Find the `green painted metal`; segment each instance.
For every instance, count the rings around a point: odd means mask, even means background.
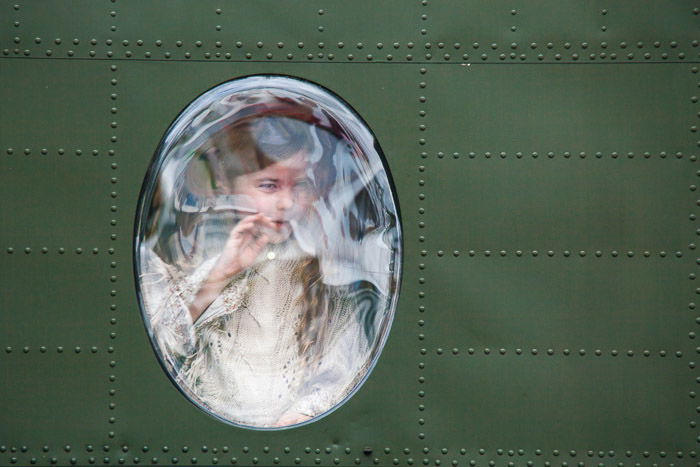
[[[0,346],[0,465],[212,465],[458,465],[463,466],[696,465],[697,206],[698,34],[699,5],[689,1],[635,2],[396,0],[382,1],[104,1],[38,2],[0,1]],[[403,285],[395,323],[378,365],[360,391],[336,412],[308,426],[276,432],[255,432],[222,424],[187,403],[160,368],[145,333],[136,301],[132,263],[133,222],[141,184],[159,140],[176,115],[198,95],[217,84],[240,76],[271,73],[295,76],[321,84],[345,99],[365,120],[380,142],[396,186],[405,232]]]

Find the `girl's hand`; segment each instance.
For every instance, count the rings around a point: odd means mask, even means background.
[[[244,218],[231,232],[224,247],[223,252],[210,275],[219,280],[229,280],[234,276],[250,267],[265,247],[274,238],[278,226],[261,212]]]
[[[220,294],[234,276],[251,266],[257,257],[269,242],[278,235],[278,226],[272,221],[261,213],[259,213],[245,218],[232,230],[226,243],[222,254],[206,280],[202,283],[192,302],[189,306],[189,311],[194,323]]]
[[[274,426],[278,427],[282,427],[296,424],[301,423],[305,421],[310,419],[311,417],[303,414],[295,413],[297,412],[288,411],[280,417]]]

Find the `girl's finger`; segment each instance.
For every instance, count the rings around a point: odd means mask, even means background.
[[[267,234],[263,233],[255,241],[255,243],[256,247],[261,249],[269,243],[269,237]]]
[[[244,219],[237,224],[231,231],[231,235],[235,235],[235,234],[247,231],[256,226],[256,224],[260,221],[262,214],[257,214],[255,215],[249,216]]]
[[[263,215],[262,213],[258,213],[258,214],[246,216],[239,222],[237,226],[247,225],[256,223]]]
[[[254,233],[259,228],[254,224],[247,224],[249,225],[238,226],[232,231],[231,236],[236,237],[240,237],[244,235]]]
[[[255,219],[252,221],[258,224],[261,224],[274,225],[274,221],[273,223],[271,219],[264,214],[260,213],[255,215]]]
[[[257,224],[261,224],[267,227],[273,228],[273,230],[276,226],[276,225],[270,218],[262,214],[260,214],[258,218],[254,220]]]

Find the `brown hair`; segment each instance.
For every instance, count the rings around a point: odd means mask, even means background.
[[[259,171],[271,165],[284,160],[305,149],[309,150],[313,146],[308,124],[295,119],[281,116],[266,116],[245,120],[224,128],[214,134],[196,151],[186,169],[187,185],[195,192],[206,186],[206,191],[218,192],[226,191],[230,193],[233,180],[239,176]]]

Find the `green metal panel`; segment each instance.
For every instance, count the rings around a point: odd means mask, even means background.
[[[210,465],[472,465],[477,466],[696,465],[697,200],[698,26],[700,6],[692,2],[456,1],[452,0],[328,1],[23,1],[0,1],[0,309],[0,465]],[[276,432],[254,432],[220,423],[188,403],[162,372],[146,335],[136,300],[132,262],[133,225],[140,187],[160,138],[177,114],[200,93],[231,78],[268,73],[296,76],[324,85],[347,101],[367,122],[383,149],[396,189],[404,224],[404,276],[396,320],[379,363],[362,389],[335,413],[308,426]]]

